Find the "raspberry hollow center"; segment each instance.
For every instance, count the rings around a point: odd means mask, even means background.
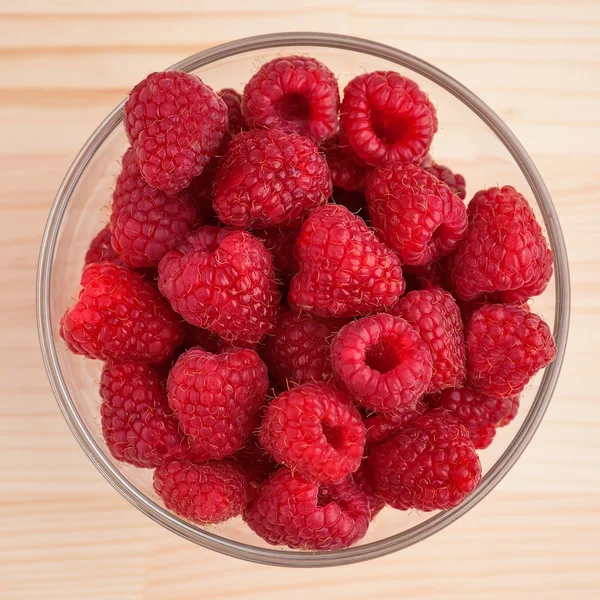
[[[305,96],[297,93],[292,93],[290,94],[285,94],[281,99],[279,105],[279,111],[280,115],[284,120],[291,121],[304,121],[308,119],[310,115],[310,106],[308,101]]]
[[[384,340],[368,349],[365,358],[366,365],[372,369],[384,374],[396,368],[400,363],[398,348],[389,341]]]
[[[344,437],[343,432],[341,428],[333,427],[323,422],[321,423],[323,434],[326,439],[328,444],[336,450],[341,449],[344,445]]]
[[[376,109],[372,109],[371,114],[371,123],[373,131],[378,138],[388,144],[394,144],[402,140],[408,129],[407,124],[405,120]]]

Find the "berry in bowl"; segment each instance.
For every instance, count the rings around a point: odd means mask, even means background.
[[[89,139],[67,174],[50,213],[39,260],[38,319],[42,349],[57,402],[81,446],[104,476],[140,510],[172,531],[210,549],[256,562],[288,566],[324,566],[357,562],[398,550],[429,536],[461,516],[493,489],[522,453],[542,419],[558,377],[565,349],[569,311],[568,265],[560,228],[550,197],[531,160],[509,130],[489,108],[453,79],[415,57],[373,42],[324,34],[278,34],[237,41],[202,52],[139,82]]]

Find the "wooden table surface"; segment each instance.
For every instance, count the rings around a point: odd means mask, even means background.
[[[162,0],[3,0],[0,5],[0,229],[1,233],[0,364],[2,399],[0,406],[0,598],[103,599],[250,599],[449,598],[472,599],[600,597],[600,404],[598,393],[600,314],[600,113],[600,4],[594,0],[401,1],[397,0],[166,1]],[[34,284],[39,242],[54,194],[74,155],[96,125],[141,77],[204,48],[239,37],[283,30],[317,30],[352,34],[384,42],[421,56],[450,73],[487,101],[507,122],[531,154],[553,195],[569,249],[574,301],[569,348],[556,394],[538,434],[514,469],[485,501],[445,531],[401,553],[357,566],[309,571],[262,567],[217,555],[176,537],[144,517],[110,487],[83,454],[62,419],[47,381],[38,347],[34,309]]]

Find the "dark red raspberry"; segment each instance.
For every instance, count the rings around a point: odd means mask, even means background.
[[[395,411],[384,414],[372,414],[363,419],[366,430],[366,444],[377,444],[388,440],[400,429],[409,425],[418,417],[425,412],[426,406],[420,398],[414,407],[404,407],[400,408]]]
[[[253,128],[265,127],[306,136],[319,143],[335,134],[338,126],[339,92],[337,81],[332,72],[324,65],[313,58],[299,56],[277,57],[264,64],[245,86],[242,103],[242,112],[249,126]]]
[[[293,278],[288,299],[292,307],[301,310],[306,310],[320,317],[351,317],[371,313],[392,306],[404,291],[404,284],[400,263],[394,253],[381,243],[362,220],[340,205],[330,205],[314,210],[302,227],[296,245],[296,253],[300,260],[299,273]]]
[[[240,515],[245,508],[249,497],[249,486],[245,475],[237,466],[224,462],[211,461],[205,464],[197,464],[187,461],[172,461],[157,469],[154,474],[154,489],[162,499],[166,507],[187,520],[203,525],[219,523]]]
[[[123,266],[123,262],[118,254],[116,253],[111,244],[111,234],[109,226],[107,225],[97,233],[90,244],[85,256],[84,265],[100,262],[111,262],[119,266]]]
[[[462,175],[455,173],[449,168],[447,166],[435,163],[432,159],[431,161],[422,161],[421,166],[424,170],[433,175],[448,186],[452,192],[458,195],[463,201],[466,197],[466,188],[465,179]]]
[[[189,323],[217,334],[227,341],[253,346],[274,330],[279,300],[271,256],[261,241],[246,232],[207,226],[194,231],[179,245],[178,250],[167,253],[159,265],[159,288],[172,305]]]
[[[449,259],[452,255],[449,257],[445,257],[438,261],[422,266],[403,265],[403,271],[407,283],[407,287],[414,286],[413,290],[416,289],[426,289],[434,287],[439,287],[449,292],[453,291],[453,285],[451,279]]]
[[[339,382],[349,392],[350,396],[362,405],[378,412],[388,412],[414,408],[418,399],[425,393],[430,383],[432,372],[432,358],[430,350],[413,327],[405,319],[382,313],[351,322],[339,331],[332,344],[332,366]]]
[[[428,152],[434,135],[438,126],[435,108],[426,95],[414,82],[395,72],[378,71],[357,76],[348,83],[345,89],[342,103],[340,124],[343,138],[349,145],[353,153],[370,165],[379,165],[391,160],[400,161],[404,163],[419,163]]]
[[[277,472],[267,481],[260,486],[247,506],[244,517],[251,529],[270,544],[277,545],[285,545],[291,548],[309,550],[333,550],[348,547],[363,537],[367,530],[370,519],[370,509],[368,497],[349,478],[338,484],[316,484],[284,467]]]
[[[228,115],[228,132],[233,136],[246,129],[246,125],[245,120],[242,114],[241,106],[242,98],[241,94],[235,90],[230,88],[225,88],[216,93],[224,101],[227,107]]]
[[[511,423],[517,415],[520,405],[520,396],[513,396],[513,397],[500,400],[497,409],[497,415],[502,415],[497,422],[497,427],[503,427]]]
[[[292,277],[298,270],[298,261],[294,254],[294,249],[299,233],[299,229],[273,228],[253,230],[251,233],[263,241],[266,248],[272,254],[275,271],[280,281],[289,286]]]
[[[473,314],[483,306],[489,304],[502,304],[500,294],[487,294],[471,300],[467,301],[456,298],[456,301],[459,308],[464,325],[466,327],[471,319]],[[526,304],[521,305],[526,308]]]
[[[334,202],[346,207],[351,212],[365,221],[368,226],[371,222],[368,210],[365,194],[360,191],[351,192],[341,188],[334,188],[332,197]]]
[[[214,207],[221,222],[241,227],[298,227],[308,211],[324,204],[331,195],[332,187],[329,169],[325,160],[312,140],[295,134],[287,134],[277,130],[260,129],[241,133],[233,139],[221,161],[214,185]]]
[[[194,347],[199,347],[213,354],[220,354],[227,345],[227,343],[219,336],[205,329],[193,326],[186,322],[184,322],[183,327],[184,327],[185,335],[184,345],[186,349],[190,349]]]
[[[156,364],[161,363],[173,354],[174,350],[183,340],[183,329],[177,317],[155,287],[144,281],[141,275],[109,262],[89,264],[84,270],[81,279],[82,289],[74,306],[67,310],[60,322],[60,334],[72,352],[103,360],[144,362]]]
[[[439,288],[434,287],[425,290],[413,291],[402,297],[396,305],[391,309],[392,314],[402,317],[416,330],[431,352],[433,372],[427,392],[432,393],[446,388],[458,386],[466,377],[466,361],[463,323],[459,309],[451,294]]]
[[[414,265],[426,265],[436,261],[452,252],[466,233],[467,221],[465,205],[451,190],[448,186],[416,165],[393,162],[377,167],[367,181],[366,196],[370,215],[375,229],[381,231],[381,236],[387,245],[398,253],[403,263]]]
[[[517,395],[523,390],[533,375],[553,361],[556,355],[556,346],[548,325],[537,315],[521,307],[514,305],[493,304],[484,306],[475,312],[466,329],[467,369],[469,381],[473,387],[495,398],[506,398]]]
[[[217,170],[221,159],[219,156],[213,156],[203,170],[201,174],[193,179],[187,189],[193,197],[200,222],[206,225],[219,225],[219,221],[214,209],[212,202],[212,192]]]
[[[137,157],[143,178],[152,186],[173,195],[188,186],[193,178],[199,175],[219,146],[228,127],[228,113],[226,104],[213,90],[194,75],[175,71],[166,71],[151,74],[133,88],[124,107],[124,123],[127,135]]]
[[[429,397],[428,402],[432,408],[440,408],[448,412],[462,424],[466,427],[474,444],[475,448],[482,449],[487,448],[492,442],[496,432],[496,428],[511,414],[514,404],[518,405],[518,396],[506,399],[496,399],[476,390],[468,385],[454,390],[448,389]]]
[[[468,230],[465,238],[459,246],[453,261],[453,277],[457,295],[464,300],[470,300],[487,293],[500,292],[503,302],[522,302],[543,292],[552,274],[552,254],[531,208],[524,197],[511,186],[491,188],[477,192],[468,206]]]
[[[130,147],[122,158],[122,169],[114,188],[110,225],[112,236],[112,246],[126,264],[135,268],[157,266],[164,254],[178,245],[192,229],[197,219],[193,196],[187,189],[173,195],[168,195],[160,190],[152,188],[142,177],[133,151]]]
[[[432,412],[418,418],[409,426],[402,429],[389,441],[373,448],[368,460],[371,482],[376,492],[388,504],[400,510],[408,510],[412,508],[423,511],[444,510],[459,505],[475,488],[481,479],[481,464],[466,428],[445,412]]]
[[[367,177],[372,169],[358,162],[339,145],[339,139],[336,137],[324,144],[321,149],[324,153],[330,170],[333,186],[348,191],[360,191],[364,189]]]
[[[352,474],[352,478],[357,487],[367,496],[370,510],[370,520],[372,521],[380,511],[384,508],[385,504],[378,496],[373,489],[370,480],[368,472],[368,464],[366,459],[362,460],[360,468]]]
[[[303,315],[291,310],[287,309],[280,314],[274,334],[268,339],[264,355],[270,373],[284,389],[288,388],[290,383],[302,384],[312,382],[326,381],[331,378],[333,374],[330,358],[330,348],[333,337],[339,328],[339,324],[330,322],[317,320],[309,315]]]
[[[252,434],[241,449],[231,456],[229,460],[241,467],[243,469],[252,485],[256,486],[264,482],[277,469],[278,465],[261,445],[256,434]]]
[[[335,482],[340,481],[357,469],[361,462],[365,440],[365,430],[359,413],[351,404],[345,395],[331,386],[324,383],[308,383],[282,393],[268,405],[260,428],[259,439],[262,446],[279,462],[284,464],[293,470],[312,480],[324,482]]]
[[[143,363],[125,362],[104,365],[100,383],[100,394],[103,400],[100,410],[103,435],[109,450],[115,459],[144,468],[157,467],[174,458],[183,458],[188,455],[189,445],[183,439],[177,422],[171,414],[167,401],[166,391],[157,371],[152,367]]]
[[[192,439],[197,454],[212,459],[219,459],[234,453],[243,446],[256,423],[256,416],[265,399],[268,383],[267,369],[254,350],[236,349],[216,356],[199,348],[193,348],[182,355],[170,371],[167,384],[169,404],[179,421],[183,432]]]

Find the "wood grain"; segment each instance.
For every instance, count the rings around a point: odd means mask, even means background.
[[[327,0],[254,1],[224,0],[217,2],[146,0],[60,1],[6,0],[0,4],[0,234],[2,293],[0,297],[0,379],[3,391],[0,406],[0,597],[10,599],[226,599],[325,598],[451,598],[472,599],[600,597],[600,404],[598,400],[598,336],[600,332],[600,187],[597,168],[600,160],[600,4],[595,1],[472,0],[423,2]],[[427,541],[398,554],[357,566],[306,572],[262,567],[226,558],[187,543],[146,519],[110,488],[79,449],[58,411],[42,366],[35,327],[34,286],[39,240],[55,192],[74,155],[96,125],[141,77],[201,49],[241,36],[292,29],[333,31],[370,38],[407,50],[441,67],[476,92],[505,119],[534,158],[555,200],[569,249],[574,300],[568,352],[558,389],[538,434],[516,467],[487,499],[457,523]]]

